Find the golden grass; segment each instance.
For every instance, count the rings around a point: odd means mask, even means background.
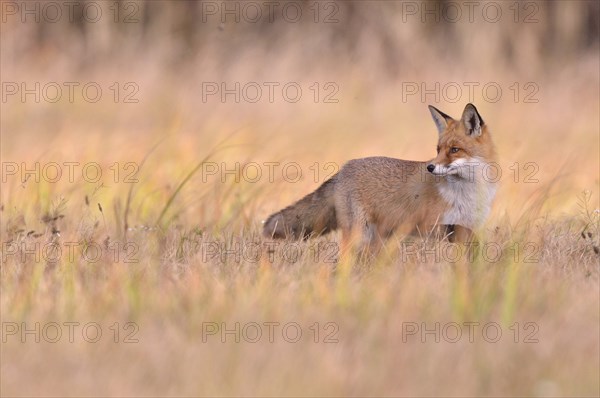
[[[2,182],[0,311],[2,320],[1,393],[6,396],[192,396],[348,396],[598,396],[600,359],[598,112],[598,51],[594,47],[560,57],[538,55],[546,15],[535,25],[457,25],[453,47],[444,53],[443,34],[426,35],[421,25],[397,23],[399,6],[378,5],[364,10],[364,26],[352,49],[334,46],[334,32],[320,25],[300,33],[301,26],[283,27],[263,43],[247,43],[226,28],[223,33],[209,31],[205,45],[180,64],[169,65],[169,54],[178,53],[177,41],[157,35],[146,52],[125,40],[122,51],[81,68],[70,53],[55,48],[24,56],[13,38],[24,27],[3,24],[2,51],[42,62],[17,63],[3,56],[2,81],[97,81],[107,92],[100,102],[23,103],[14,99],[2,104],[2,163],[44,168],[52,161],[64,165],[58,182],[7,174]],[[471,82],[498,82],[505,95],[496,103],[472,99],[493,132],[503,173],[492,214],[480,237],[487,252],[470,264],[447,262],[448,244],[391,239],[380,257],[370,261],[336,260],[337,234],[275,250],[273,262],[255,249],[260,242],[260,220],[320,185],[331,171],[351,158],[379,155],[422,160],[432,158],[437,136],[426,106],[429,102],[457,118],[468,99],[464,94],[457,103],[402,98],[403,82]],[[339,103],[290,102],[202,102],[201,82],[298,82],[309,99],[311,83],[336,82]],[[115,81],[139,85],[138,104],[113,103],[108,87]],[[537,103],[514,102],[509,86],[515,82],[538,84]],[[511,28],[516,63],[511,64],[502,53],[502,34]],[[102,336],[96,344],[85,341],[80,327],[93,322],[101,326]],[[388,34],[398,57],[390,66],[385,46],[377,47],[380,30]],[[104,173],[96,183],[82,177],[82,166],[95,162]],[[296,322],[303,335],[296,343],[280,329]],[[281,170],[294,161],[304,173],[298,182]],[[256,343],[241,328],[260,325],[263,337]],[[233,329],[239,323],[240,333],[208,335],[214,325]],[[59,323],[63,335],[56,344],[44,340],[55,335],[49,323]],[[244,165],[260,164],[262,176],[243,175]],[[582,18],[574,6],[558,7],[575,22]],[[65,322],[80,323],[71,343]],[[71,182],[63,162],[78,162]],[[279,322],[271,343],[265,322]],[[23,328],[33,329],[38,322],[41,332],[20,336]],[[452,343],[455,324],[461,327],[462,338]],[[239,180],[223,171],[233,169],[240,166]],[[266,162],[278,162],[271,180]],[[216,247],[234,252],[215,256]],[[62,250],[56,261],[49,259],[58,247]],[[138,182],[125,181],[132,169]],[[472,343],[468,334],[471,321],[475,331]],[[501,339],[494,341],[496,327],[502,329]],[[118,343],[111,326],[118,322]]]

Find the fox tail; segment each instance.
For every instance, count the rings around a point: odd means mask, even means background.
[[[336,176],[334,176],[322,184],[318,189],[291,205],[269,216],[264,223],[263,230],[263,237],[275,239],[290,239],[297,240],[301,239],[305,240],[314,235],[323,235],[337,229],[337,221],[334,203],[334,189],[336,182]]]

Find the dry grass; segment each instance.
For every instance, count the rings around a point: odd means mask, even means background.
[[[357,14],[342,6],[341,23],[333,26],[278,23],[271,31],[241,24],[219,29],[208,23],[184,45],[177,37],[178,7],[166,8],[163,24],[155,24],[138,43],[139,26],[121,26],[121,34],[103,21],[90,29],[87,48],[73,37],[73,48],[63,47],[64,25],[46,27],[49,41],[39,44],[29,24],[2,24],[2,82],[97,81],[106,93],[98,103],[62,100],[56,103],[9,100],[2,104],[2,162],[44,166],[52,162],[79,162],[71,183],[65,166],[59,182],[3,174],[0,229],[2,249],[0,310],[2,315],[1,390],[3,396],[216,396],[346,396],[596,396],[600,394],[599,190],[598,157],[599,59],[597,41],[586,46],[572,29],[585,21],[583,9],[561,1],[555,6],[566,22],[558,25],[544,5],[537,24],[458,24],[439,28],[436,24],[400,23],[399,4],[376,3],[370,8],[356,1]],[[480,240],[489,251],[467,267],[439,257],[451,246],[392,238],[381,257],[369,262],[335,261],[336,234],[293,247],[300,255],[276,249],[274,262],[255,254],[261,219],[318,186],[333,168],[354,157],[382,155],[412,159],[431,159],[436,137],[427,102],[456,117],[469,100],[465,92],[457,103],[401,96],[404,83],[498,82],[504,93],[497,103],[486,102],[479,93],[472,99],[493,131],[503,173],[496,202]],[[202,102],[201,82],[299,82],[304,92],[302,102]],[[35,335],[11,335],[10,327],[30,328],[61,323],[63,335],[58,343],[35,342]],[[231,330],[237,321],[241,327],[257,322],[264,332],[259,342],[248,342],[252,335],[207,335],[207,328],[224,323]],[[64,322],[99,323],[103,334],[97,344],[84,341],[78,328],[71,343]],[[114,82],[138,84],[138,104],[114,103],[109,86]],[[297,323],[304,333],[298,343],[287,341],[278,328],[271,343],[264,322]],[[310,84],[337,83],[339,103],[313,103]],[[509,86],[533,81],[538,86],[537,103],[514,102]],[[261,166],[261,178],[240,178],[220,173],[255,161]],[[92,183],[81,176],[82,165],[97,162],[104,175]],[[282,168],[295,161],[304,173],[296,183],[283,178]],[[43,248],[62,248],[57,262],[43,257]],[[498,325],[503,335],[494,344],[494,329],[482,336],[483,325]],[[134,344],[123,342],[133,329],[122,329],[129,321],[137,325]],[[137,183],[127,183],[128,162],[135,163]],[[461,340],[451,343],[453,322],[461,326]],[[560,37],[551,46],[541,40],[550,31]],[[440,341],[422,331],[438,324]],[[271,181],[265,162],[280,162]],[[239,254],[213,255],[217,244]],[[465,322],[478,322],[472,343]],[[109,45],[120,34],[124,35],[121,50]],[[116,344],[111,326],[117,322],[121,330]],[[82,256],[91,256],[100,248],[97,261]],[[361,26],[352,36],[347,28]],[[324,342],[329,332],[335,342]],[[39,248],[23,255],[24,248]]]

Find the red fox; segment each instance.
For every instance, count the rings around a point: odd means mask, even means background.
[[[488,168],[496,159],[495,149],[489,130],[474,105],[468,103],[458,121],[430,105],[429,108],[439,134],[436,157],[428,162],[403,160],[385,157],[371,157],[352,160],[346,163],[339,172],[321,185],[317,190],[271,216],[264,222],[263,235],[268,238],[297,240],[326,234],[339,228],[342,232],[342,243],[347,243],[357,232],[362,239],[362,244],[368,247],[379,244],[393,233],[401,229],[407,232],[428,233],[435,227],[446,226],[453,242],[469,242],[475,230],[486,220],[496,191],[496,184],[486,177]]]

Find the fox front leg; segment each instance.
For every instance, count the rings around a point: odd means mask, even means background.
[[[452,242],[459,244],[465,248],[464,254],[471,263],[477,254],[478,242],[477,238],[474,232],[469,228],[459,225],[453,225],[453,232],[450,236]]]

